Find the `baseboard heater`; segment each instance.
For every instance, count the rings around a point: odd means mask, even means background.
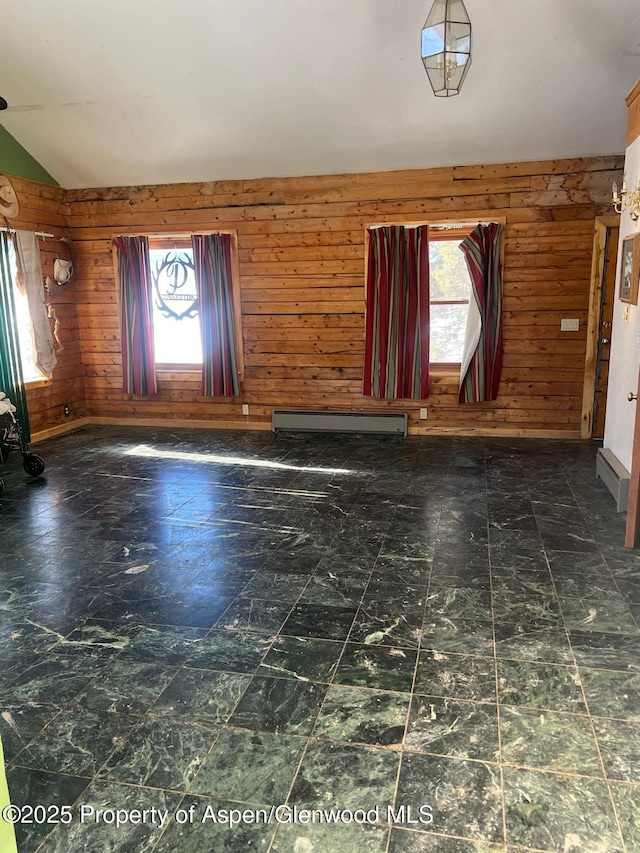
[[[617,511],[622,512],[627,511],[629,494],[630,474],[613,453],[607,449],[599,448],[596,457],[596,476],[600,478],[607,487],[615,499]]]
[[[407,414],[389,414],[299,411],[274,410],[272,414],[272,431],[358,433],[407,435]]]

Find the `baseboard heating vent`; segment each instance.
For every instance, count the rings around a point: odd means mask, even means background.
[[[610,450],[601,448],[597,451],[596,462],[596,476],[600,477],[615,499],[617,511],[622,512],[627,511],[629,494],[630,474]]]
[[[407,435],[407,414],[354,413],[274,410],[272,416],[272,431],[320,432],[386,434]]]

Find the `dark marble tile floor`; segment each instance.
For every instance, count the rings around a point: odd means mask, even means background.
[[[640,555],[623,549],[624,520],[595,474],[595,445],[582,442],[442,437],[401,438],[107,427],[82,430],[38,446],[48,466],[44,478],[28,481],[14,456],[1,469],[7,486],[0,500],[0,727],[13,803],[70,807],[70,822],[18,824],[19,853],[245,853],[635,853],[640,847]]]

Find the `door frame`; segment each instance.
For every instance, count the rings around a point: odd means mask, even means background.
[[[640,410],[636,401],[636,409],[634,423],[634,431],[632,451],[632,462],[630,478],[629,495],[625,536],[625,548],[637,548],[640,543]],[[640,376],[639,374],[636,395],[640,394]]]
[[[598,342],[598,337],[600,333],[600,313],[605,255],[605,250],[607,243],[607,232],[609,228],[619,227],[620,221],[620,215],[596,216],[594,239],[593,244],[587,331],[581,424],[581,439],[590,439],[593,432],[593,410],[596,387],[596,377]]]

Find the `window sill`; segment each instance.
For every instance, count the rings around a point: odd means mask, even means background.
[[[25,380],[24,384],[25,386],[25,390],[29,391],[51,386],[53,383],[53,376],[48,379],[43,378],[41,379],[35,379]]]
[[[162,385],[173,383],[179,383],[191,386],[201,382],[202,370],[201,366],[197,365],[170,365],[164,364],[161,366],[156,365],[156,376],[158,383]]]
[[[179,373],[186,373],[201,374],[202,370],[202,365],[170,364],[156,364],[156,374]]]
[[[460,363],[432,363],[429,367],[429,371],[431,375],[450,375],[459,376],[461,367]]]

